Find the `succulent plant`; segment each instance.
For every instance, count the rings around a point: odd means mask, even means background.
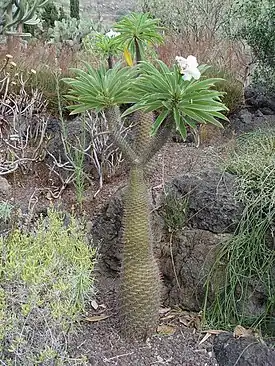
[[[23,24],[30,25],[34,25],[38,24],[40,20],[36,17],[36,10],[39,8],[44,6],[49,0],[34,0],[30,2],[26,0],[2,0],[0,4],[0,34],[12,35],[16,35],[19,33],[15,30],[18,25]],[[23,35],[29,35],[27,34],[20,34]]]
[[[61,43],[72,40],[73,44],[81,43],[83,37],[84,37],[93,31],[97,29],[97,24],[90,21],[89,22],[75,19],[77,18],[70,18],[66,19],[62,19],[61,21],[55,21],[55,25],[54,28],[49,28],[48,32],[48,36],[52,43]]]
[[[160,301],[161,280],[153,253],[153,239],[151,231],[149,199],[144,176],[145,169],[159,149],[164,145],[174,125],[185,139],[186,125],[194,126],[195,122],[204,123],[210,123],[222,126],[215,118],[226,119],[221,112],[228,109],[221,103],[220,96],[223,94],[212,89],[213,85],[221,79],[191,80],[184,80],[177,65],[170,68],[160,61],[156,61],[156,66],[145,61],[134,67],[123,67],[117,65],[112,69],[107,70],[101,67],[98,71],[87,65],[87,71],[74,69],[75,77],[64,80],[71,86],[68,98],[76,104],[69,106],[73,113],[79,113],[93,108],[98,112],[103,112],[116,142],[129,162],[131,166],[128,188],[125,201],[123,226],[124,230],[123,241],[124,246],[123,253],[121,280],[121,307],[120,311],[121,325],[124,334],[132,338],[145,339],[156,331],[158,320],[158,312]],[[130,145],[118,132],[122,117],[118,106],[126,103],[136,103],[125,112],[124,116],[134,112],[139,112],[139,133],[135,145]],[[151,113],[158,110],[159,116],[155,119]],[[199,71],[204,72],[205,67],[201,67]]]
[[[78,19],[80,19],[79,8],[79,0],[70,0],[70,17],[73,18],[80,20]]]

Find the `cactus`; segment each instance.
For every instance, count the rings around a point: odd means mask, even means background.
[[[70,0],[70,17],[73,18],[77,19],[78,20],[80,19],[79,8],[79,0]]]
[[[31,3],[27,0],[1,0],[0,5],[0,35],[7,35],[8,52],[11,53],[14,47],[13,40],[14,35],[18,37],[25,36],[31,36],[31,33],[23,33],[22,30],[23,25],[37,25],[40,21],[35,14],[37,9],[44,6],[49,0],[33,0]]]
[[[44,6],[49,0],[36,0],[32,1],[32,5],[26,0],[2,0],[0,6],[0,34],[15,35],[19,33],[13,30],[19,25],[22,24],[34,25],[39,23],[39,19],[36,17],[35,13],[37,9]],[[25,34],[19,34],[22,35],[27,35]]]
[[[53,28],[49,28],[48,32],[48,36],[52,43],[63,43],[67,41],[72,41],[74,45],[81,43],[82,39],[90,33],[99,26],[91,21],[80,21],[74,18],[69,18],[67,19],[63,19],[60,21],[55,21],[55,24]]]

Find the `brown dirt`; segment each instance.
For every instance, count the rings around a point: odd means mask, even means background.
[[[97,295],[96,301],[101,306],[95,311],[91,306],[88,316],[89,320],[94,320],[93,316],[105,314],[110,315],[107,319],[94,322],[83,319],[76,336],[69,340],[68,347],[70,354],[74,359],[86,355],[88,359],[88,365],[97,366],[106,365],[131,366],[176,365],[189,366],[212,366],[217,365],[212,350],[211,339],[199,345],[199,341],[205,336],[195,329],[192,322],[191,327],[187,327],[180,322],[180,313],[167,321],[161,320],[171,331],[171,325],[174,334],[157,334],[144,344],[128,342],[119,335],[118,327],[117,308],[116,304],[118,284],[117,278],[107,278],[99,274],[96,285]],[[57,179],[49,175],[48,168],[42,163],[38,163],[29,174],[23,175],[19,172],[8,177],[13,187],[13,200],[25,212],[31,209],[35,212],[44,211],[51,203],[70,212],[73,206],[83,215],[84,211],[89,220],[99,213],[101,208],[117,189],[126,184],[128,174],[125,172],[104,185],[102,190],[95,199],[93,196],[97,190],[97,183],[86,188],[82,209],[78,207],[75,198],[74,187],[70,186],[65,189],[58,199],[54,199],[51,194],[59,184]],[[157,155],[157,166],[150,179],[150,186],[156,196],[162,191],[164,182],[167,182],[177,175],[215,165],[219,162],[226,151],[225,145],[203,146],[196,148],[186,144],[170,142]],[[69,363],[70,366],[76,363]]]
[[[79,358],[86,355],[88,361],[88,365],[95,366],[117,365],[118,366],[150,366],[159,365],[182,366],[217,366],[212,349],[212,339],[199,344],[205,334],[202,334],[193,328],[189,328],[180,323],[180,314],[173,316],[168,320],[162,319],[160,328],[167,332],[158,333],[144,343],[130,342],[120,336],[116,302],[117,296],[117,280],[103,278],[100,283],[97,301],[99,307],[97,311],[90,311],[87,315],[87,320],[84,319],[83,324],[80,328],[76,338],[72,339],[69,343],[69,351],[72,358]],[[98,314],[110,316],[106,320],[102,320],[97,322],[91,322]],[[163,328],[165,323],[168,328]],[[165,314],[166,318],[170,317]]]

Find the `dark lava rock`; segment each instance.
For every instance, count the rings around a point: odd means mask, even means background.
[[[235,338],[232,333],[222,333],[215,337],[214,344],[214,352],[219,366],[275,366],[275,351],[269,348],[254,337],[252,336]]]
[[[255,108],[256,109],[268,108],[268,109],[273,111],[273,114],[275,114],[275,93],[273,94],[267,93],[263,87],[250,85],[244,89],[244,96],[246,104],[251,106]]]
[[[210,231],[214,233],[232,233],[235,229],[242,210],[241,205],[235,201],[234,194],[236,186],[235,176],[228,173],[223,174],[217,170],[212,170],[208,171],[203,171],[198,174],[188,174],[175,178],[169,187],[178,195],[187,197],[188,201],[188,215],[187,219],[188,227]]]

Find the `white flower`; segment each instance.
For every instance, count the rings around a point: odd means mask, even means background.
[[[109,38],[113,38],[119,36],[120,34],[120,32],[116,32],[111,29],[109,29],[111,30],[104,35]]]
[[[198,80],[200,78],[201,74],[198,68],[198,64],[197,60],[195,56],[190,55],[186,58],[180,56],[176,56],[176,61],[180,68],[180,73],[184,75],[183,76],[184,80],[191,80],[193,76],[194,80]]]

